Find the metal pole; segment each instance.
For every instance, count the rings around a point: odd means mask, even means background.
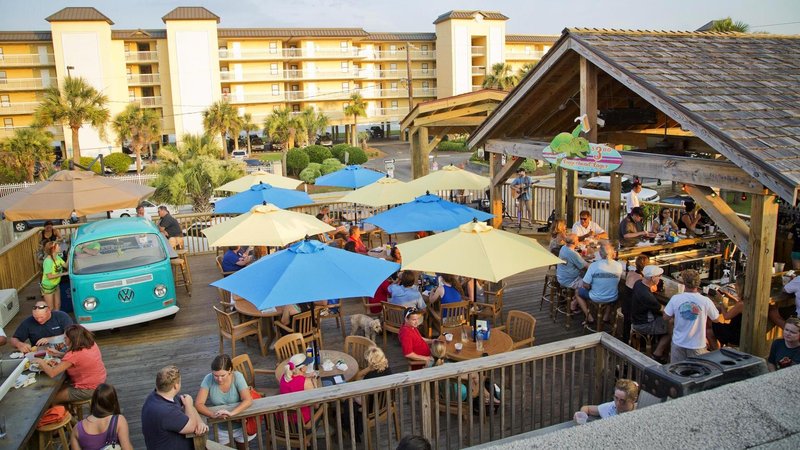
[[[410,42],[406,42],[406,53],[407,73],[407,77],[408,81],[407,85],[408,97],[409,109],[409,113],[413,108],[413,88],[412,75],[410,54],[411,44]]]

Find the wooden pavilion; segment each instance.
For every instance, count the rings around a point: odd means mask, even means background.
[[[741,349],[764,356],[768,350],[766,339],[767,315],[778,211],[777,198],[796,204],[800,185],[800,36],[697,32],[629,31],[567,28],[548,54],[470,137],[469,147],[483,146],[491,153],[493,210],[500,209],[500,186],[526,158],[542,160],[542,150],[556,134],[573,129],[575,117],[586,113],[592,129],[584,136],[591,142],[628,145],[637,150],[623,152],[623,164],[611,177],[611,218],[620,216],[620,173],[686,184],[686,190],[748,258]],[[570,223],[576,218],[574,197],[577,191],[577,173],[558,168],[556,178],[556,212]],[[753,198],[749,227],[711,188],[747,193]],[[709,160],[688,156],[705,155]],[[510,157],[501,165],[501,156]]]

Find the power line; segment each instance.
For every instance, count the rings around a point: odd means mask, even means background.
[[[792,22],[780,23],[761,25],[753,25],[750,27],[755,28],[759,28],[776,26],[789,25],[796,24],[800,24],[800,21],[796,21]]]

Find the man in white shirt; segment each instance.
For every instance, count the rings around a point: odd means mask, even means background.
[[[632,189],[629,193],[625,195],[627,213],[630,214],[634,207],[640,207],[640,201],[638,195],[642,190],[641,182],[637,180],[632,183]]]
[[[786,293],[795,295],[796,314],[800,317],[800,276],[795,276],[790,282],[785,285],[783,289]]]
[[[584,210],[579,213],[579,221],[574,224],[572,228],[572,233],[576,234],[579,241],[582,241],[589,237],[592,237],[596,239],[607,239],[608,235],[606,231],[596,223],[592,221],[592,217],[589,211]]]
[[[700,355],[707,352],[706,327],[707,318],[714,322],[720,322],[721,316],[716,306],[709,298],[698,293],[700,282],[700,275],[696,270],[688,269],[681,272],[681,278],[686,292],[672,296],[670,300],[664,309],[665,320],[674,319],[670,363],[681,362],[689,357]]]

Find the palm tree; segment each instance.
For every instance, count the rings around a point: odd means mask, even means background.
[[[159,116],[154,109],[142,108],[136,104],[129,104],[124,111],[118,114],[114,119],[112,123],[112,127],[117,135],[120,145],[124,145],[127,140],[136,157],[136,166],[137,174],[141,174],[141,154],[143,149],[148,148],[154,143],[158,142],[161,132],[161,121]]]
[[[228,160],[222,161],[218,157],[220,149],[211,135],[187,135],[183,137],[179,146],[170,145],[161,149],[159,161],[156,167],[157,177],[153,185],[156,189],[153,198],[158,202],[169,204],[192,204],[195,212],[206,212],[210,210],[209,200],[214,188],[244,175],[244,171],[240,163]]]
[[[228,159],[226,135],[236,133],[234,141],[235,148],[238,149],[238,133],[241,128],[240,123],[241,119],[238,115],[236,110],[225,100],[221,100],[214,103],[207,109],[203,112],[203,123],[207,134],[220,134],[222,141],[222,159]]]
[[[252,113],[245,113],[241,119],[241,130],[246,133],[246,141],[247,145],[248,157],[251,153],[251,146],[250,135],[252,131],[258,130],[258,126],[252,119]]]
[[[52,144],[53,134],[39,127],[17,129],[12,137],[5,141],[0,154],[3,164],[12,171],[24,173],[26,182],[33,182],[34,178],[36,163],[48,166],[52,164],[55,158]],[[47,171],[42,169],[39,174],[42,178]]]
[[[533,63],[526,63],[521,66],[518,70],[517,75],[517,83],[527,76],[527,74],[531,72],[536,65],[537,63],[535,62]]]
[[[357,120],[358,116],[363,116],[366,112],[366,103],[359,93],[355,93],[350,96],[350,101],[344,109],[345,116],[353,116],[354,123],[353,128],[351,131],[351,142],[353,146],[358,146],[357,135]]]
[[[55,86],[46,89],[43,100],[37,108],[34,114],[35,123],[44,127],[54,125],[66,125],[71,129],[72,135],[73,160],[76,164],[80,162],[80,155],[79,130],[84,123],[88,123],[93,127],[97,129],[101,138],[105,138],[105,126],[109,120],[110,113],[106,106],[108,101],[107,97],[98,91],[82,78],[66,76],[62,90]]]
[[[307,132],[308,142],[310,145],[314,141],[316,134],[321,133],[325,130],[329,123],[329,119],[323,112],[318,112],[312,107],[307,107],[302,112],[299,117],[303,123]]]
[[[290,109],[286,108],[278,109],[265,119],[264,126],[265,131],[273,142],[279,142],[282,146],[282,170],[284,177],[287,171],[286,160],[287,153],[289,149],[294,147],[295,138],[297,134],[305,132],[304,124],[299,118],[293,115]]]
[[[741,21],[733,21],[730,16],[725,18],[713,21],[713,24],[710,31],[721,32],[732,32],[747,33],[751,27],[748,24]]]
[[[504,62],[494,63],[492,67],[491,73],[487,74],[482,85],[483,88],[487,88],[505,90],[510,90],[517,84],[519,80],[513,72],[512,67],[508,64]]]

